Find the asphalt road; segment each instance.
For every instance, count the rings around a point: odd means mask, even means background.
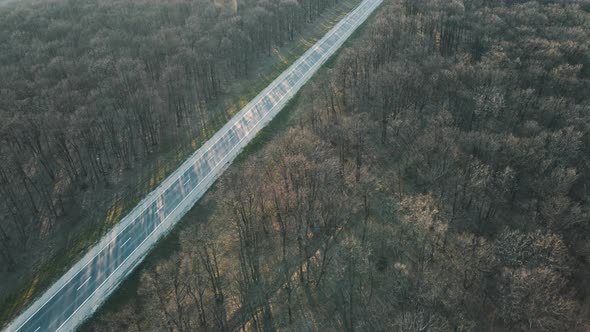
[[[73,330],[99,306],[113,290],[145,256],[152,245],[176,223],[194,204],[261,128],[272,119],[317,70],[341,45],[383,0],[366,0],[350,13],[233,118],[156,189],[150,194],[85,256],[74,266],[41,297],[7,327],[7,331],[32,332]]]

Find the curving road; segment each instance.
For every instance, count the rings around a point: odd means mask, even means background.
[[[154,243],[163,235],[189,210],[262,127],[268,123],[283,107],[286,103],[310,78],[383,0],[364,0],[358,7],[344,18],[320,40],[237,114],[219,131],[187,160],[155,190],[151,193],[41,297],[7,327],[7,331],[31,332],[50,331],[72,331],[86,318],[95,311],[114,289],[141,261]]]

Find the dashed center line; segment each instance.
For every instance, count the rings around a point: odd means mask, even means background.
[[[303,75],[296,73],[292,69],[290,73],[285,72],[278,78],[264,91],[267,95],[264,99],[256,98],[257,102],[251,104],[250,108],[246,113],[242,114],[242,118],[240,121],[246,121],[246,135],[240,139],[240,133],[233,132],[234,128],[239,128],[242,124],[236,121],[228,131],[214,143],[211,144],[204,154],[203,152],[197,162],[202,165],[207,155],[211,157],[206,159],[208,163],[212,162],[215,166],[205,176],[205,178],[209,177],[218,166],[228,157],[229,153],[224,156],[218,164],[214,161],[220,157],[216,154],[209,153],[213,149],[221,149],[223,153],[230,147],[224,146],[218,147],[219,143],[232,142],[237,138],[240,141],[231,148],[229,152],[231,152],[239,146],[243,140],[249,136],[250,131],[257,127],[262,120],[275,109],[286,96],[292,93],[293,88],[299,89],[303,79],[311,75],[309,71]],[[344,20],[331,31],[332,36],[325,39],[321,45],[316,44],[313,48],[314,53],[310,53],[305,56],[300,64],[300,69],[307,67],[316,70],[322,63],[317,62],[310,66],[307,60],[317,58],[312,55],[317,54],[320,60],[330,51],[335,47],[337,43],[332,43],[334,37],[340,37],[340,31],[335,31],[336,27],[340,26],[349,30],[352,25],[351,20],[360,13],[365,3],[355,9],[353,12],[349,13],[349,17]],[[58,328],[58,331],[77,312],[107,281],[123,264],[130,257],[126,257],[124,261],[108,276],[82,304],[71,314],[66,319]],[[253,116],[254,112],[255,114],[264,113],[263,118],[257,121],[252,129],[249,128],[250,122],[245,116],[249,114],[253,117],[251,120],[255,120]],[[174,182],[170,181],[166,190],[158,199],[165,201],[166,192],[167,193],[176,187],[175,182],[180,183],[180,179],[178,177]],[[21,329],[29,320],[57,294],[57,292],[29,317],[17,330]],[[130,225],[140,220],[138,217],[125,226],[111,241],[115,241],[116,237],[120,235]],[[183,199],[174,209],[175,211],[187,198],[205,179],[203,179]],[[88,283],[91,278],[90,276],[78,287],[78,291]],[[76,276],[72,276],[59,290],[63,289]],[[261,106],[271,107],[267,112],[263,111]],[[97,253],[93,259],[84,265],[84,268],[99,255]],[[128,238],[120,247],[124,247],[131,238]],[[37,332],[42,328],[39,325],[33,332]],[[157,214],[163,207],[158,207],[156,202]],[[150,205],[147,205],[140,214],[146,211]],[[184,184],[185,186],[191,181],[190,177]],[[101,248],[101,253],[110,243]],[[154,229],[147,237],[151,237]],[[283,82],[278,81],[283,76]],[[142,240],[142,244],[148,239]],[[290,78],[287,82],[285,77]],[[160,225],[161,223],[157,225],[156,230]],[[283,91],[286,87],[288,91]],[[327,53],[324,46],[328,49]],[[293,78],[295,83],[291,82]],[[228,159],[228,163],[232,159]],[[324,38],[329,35],[328,33]]]
[[[77,289],[78,292],[86,283],[88,283],[88,282],[91,278],[92,277],[88,277]]]

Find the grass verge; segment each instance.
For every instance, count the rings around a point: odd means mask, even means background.
[[[159,262],[172,256],[178,250],[182,250],[180,240],[182,233],[190,231],[190,227],[195,226],[191,222],[198,220],[202,222],[207,222],[215,209],[215,201],[206,197],[216,191],[217,181],[211,187],[188,213],[181,219],[170,233],[158,241],[144,260],[118,287],[109,298],[97,311],[93,317],[96,317],[121,310],[127,304],[136,300],[141,283],[141,274],[147,269],[157,266]],[[301,106],[301,89],[268,124],[263,128],[259,132],[237,157],[230,167],[238,167],[247,159],[261,150],[270,142],[293,125],[293,120],[298,110]],[[325,71],[333,67],[338,56],[342,49],[348,46],[361,36],[367,27],[367,23],[378,13],[379,7],[367,19],[318,71],[310,80],[317,76],[323,75]],[[92,331],[93,322],[94,318],[90,318],[80,327],[80,331]]]
[[[224,118],[214,120],[215,128],[196,138],[192,137],[184,144],[174,149],[171,160],[159,163],[156,169],[148,170],[141,181],[132,188],[129,195],[111,198],[112,203],[98,223],[93,223],[73,238],[50,259],[45,261],[19,289],[0,303],[0,326],[6,324],[48,288],[95,244],[117,223],[136,206],[143,197],[154,189],[184,161],[246,104],[257,95],[348,13],[359,4],[362,0],[343,0],[322,15],[310,29],[297,37],[295,41],[281,48],[275,50],[275,55],[270,59],[264,59],[266,63],[258,63],[261,72],[254,80],[254,84],[230,88],[226,95],[236,97],[229,97],[218,106],[224,109]],[[272,121],[273,125],[264,128],[238,157],[238,161],[261,147],[280,128],[286,128],[290,111],[295,103],[297,94]],[[157,249],[148,255],[145,262],[149,262],[158,257],[166,257],[166,252],[174,249],[174,242],[178,237],[178,230],[183,227],[177,227],[157,244]],[[119,287],[116,293],[123,289],[134,289],[134,282],[139,282],[138,278],[134,277],[135,271],[125,282],[125,287]],[[193,215],[193,211],[200,211],[198,207],[193,209],[186,216]],[[178,223],[183,223],[186,217]]]

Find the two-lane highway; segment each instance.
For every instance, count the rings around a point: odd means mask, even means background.
[[[293,96],[374,10],[383,0],[365,0],[344,18],[320,40],[237,114],[219,131],[186,161],[155,190],[150,194],[41,297],[7,327],[8,331],[43,331],[72,330],[93,312],[146,255],[152,245],[174,225],[196,202],[261,128],[273,118]]]

